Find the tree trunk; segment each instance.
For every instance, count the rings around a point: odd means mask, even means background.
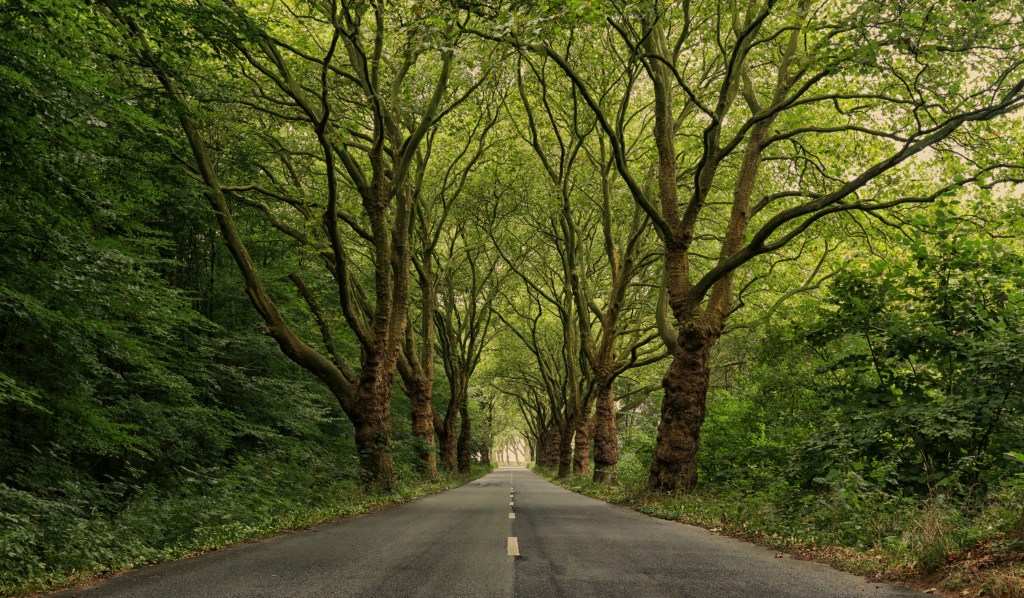
[[[594,421],[591,417],[581,417],[576,429],[575,434],[573,458],[573,474],[586,476],[589,472],[590,456],[590,447],[593,439]]]
[[[432,479],[437,475],[437,461],[435,447],[434,419],[431,393],[427,391],[429,386],[418,382],[410,394],[412,423],[412,431],[419,444],[417,448],[423,469]]]
[[[494,440],[493,432],[494,414],[493,412],[494,408],[493,402],[488,401],[481,402],[482,426],[482,440],[480,441],[477,449],[480,456],[480,463],[485,466],[490,467],[490,453],[491,445]]]
[[[457,451],[456,442],[457,440],[456,427],[458,420],[458,415],[454,412],[446,415],[441,428],[437,430],[441,446],[441,459],[443,468],[450,471],[455,470],[457,463]],[[448,409],[454,409],[450,404]]]
[[[545,467],[551,470],[556,470],[558,463],[558,449],[560,445],[560,440],[561,436],[556,427],[549,430],[549,436],[545,446],[545,453],[543,457],[544,461],[543,463]]]
[[[480,456],[480,464],[489,468],[491,464],[490,453],[490,447],[486,442],[481,444],[479,448]]]
[[[556,427],[552,426],[543,432],[538,439],[536,464],[541,467],[551,469],[557,468],[558,460],[558,451],[560,443],[560,435]]]
[[[394,483],[393,459],[391,449],[392,432],[390,416],[391,394],[391,385],[376,383],[357,389],[356,402],[358,413],[353,419],[355,430],[355,442],[361,466],[360,474],[362,483],[370,488],[382,491],[390,490]]]
[[[619,459],[617,424],[612,384],[603,380],[595,380],[596,404],[594,423],[594,470],[593,481],[603,483],[613,483],[616,478],[617,466]]]
[[[464,399],[459,407],[460,421],[461,419],[460,432],[457,444],[457,451],[458,469],[460,473],[469,473],[471,468],[471,423],[469,415],[468,402]]]
[[[678,490],[691,491],[697,483],[696,455],[699,448],[700,433],[706,411],[706,397],[710,375],[709,360],[710,351],[720,333],[719,329],[698,320],[688,324],[679,331],[676,349],[671,363],[662,381],[664,395],[655,451],[651,466],[648,487],[653,490],[666,491]]]
[[[573,431],[573,426],[567,424],[565,432],[560,434],[559,442],[557,446],[557,478],[565,478],[572,472],[572,459],[573,453],[572,449]]]

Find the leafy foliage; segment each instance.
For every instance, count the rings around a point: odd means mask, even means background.
[[[935,491],[942,483],[988,484],[998,479],[1003,452],[1019,447],[1024,399],[1024,339],[1021,335],[1024,312],[1022,257],[1010,247],[994,239],[980,239],[948,222],[943,212],[937,213],[934,236],[927,239],[919,236],[907,241],[905,259],[871,263],[867,274],[853,271],[839,276],[832,286],[828,303],[809,332],[810,345],[820,352],[828,382],[822,390],[831,397],[838,426],[809,442],[806,453],[844,453],[872,468],[891,469],[891,482],[922,491]]]

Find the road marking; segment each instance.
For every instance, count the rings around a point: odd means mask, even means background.
[[[520,555],[517,537],[508,537],[507,550],[508,556],[520,556]]]
[[[515,513],[514,512],[510,512],[512,513],[509,513],[509,519],[515,519],[516,517]]]
[[[514,501],[510,501],[509,506],[514,506]]]

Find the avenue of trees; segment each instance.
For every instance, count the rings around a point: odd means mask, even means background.
[[[0,5],[0,505],[3,587],[108,566],[113,542],[147,560],[181,536],[131,536],[165,510],[183,517],[208,495],[226,505],[220,520],[314,503],[327,493],[385,493],[491,462],[498,445],[525,443],[531,461],[560,477],[577,475],[654,492],[692,492],[704,486],[771,488],[780,496],[885,496],[921,502],[945,494],[972,504],[1024,490],[1024,120],[1024,8],[1017,1],[883,0],[475,1],[275,0],[8,0]],[[1024,541],[1024,514],[1009,514],[1006,533]],[[186,536],[207,523],[167,523]]]

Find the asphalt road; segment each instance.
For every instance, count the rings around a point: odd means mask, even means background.
[[[209,554],[137,570],[88,588],[63,591],[55,596],[91,598],[118,597],[362,597],[463,596],[536,598],[560,596],[695,597],[819,598],[925,596],[912,590],[868,582],[819,564],[788,558],[776,558],[774,552],[690,526],[654,519],[566,491],[523,469],[500,469],[466,486],[386,511],[232,547]]]

